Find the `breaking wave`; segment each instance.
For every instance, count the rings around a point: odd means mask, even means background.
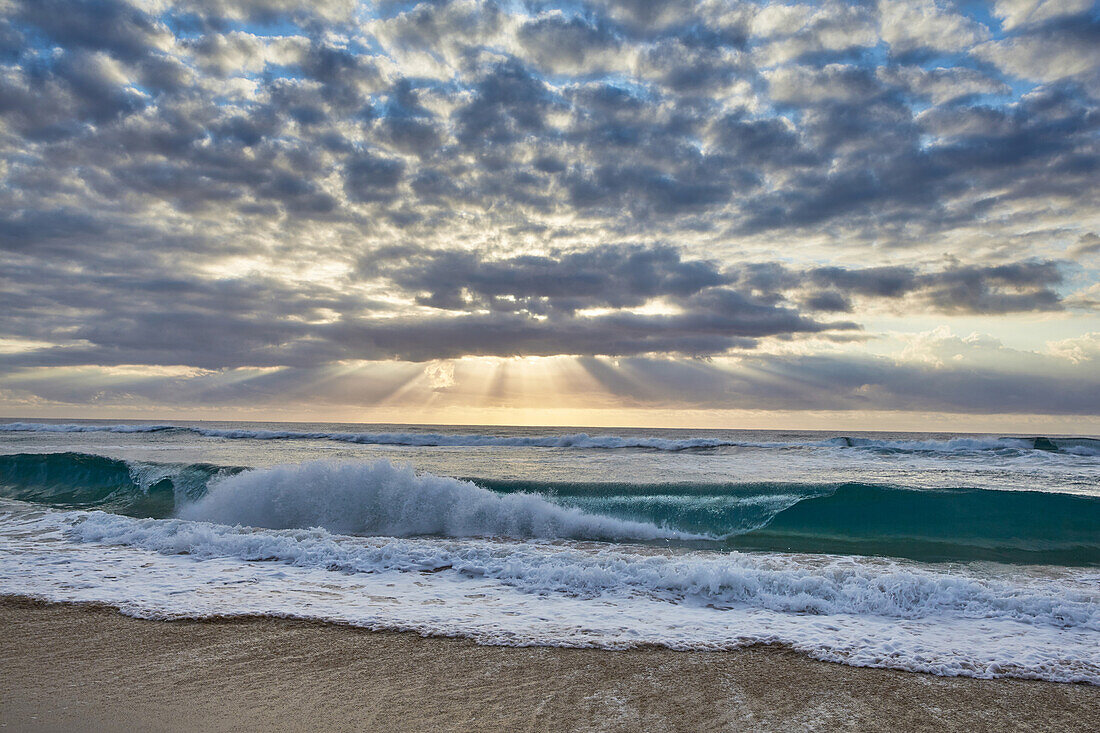
[[[401,537],[423,535],[454,537],[487,536],[605,540],[695,539],[700,537],[661,526],[585,512],[577,508],[558,505],[530,492],[499,494],[467,481],[414,472],[411,467],[394,465],[384,460],[368,464],[321,461],[247,472],[216,482],[205,497],[181,509],[180,516],[186,519],[278,529],[320,527],[343,534]]]

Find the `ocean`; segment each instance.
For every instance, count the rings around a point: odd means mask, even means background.
[[[0,592],[60,602],[95,602],[141,618],[165,619],[276,616],[467,638],[486,644],[621,648],[655,644],[681,650],[725,650],[761,643],[785,645],[813,657],[846,664],[978,677],[1015,677],[1100,684],[1100,439],[1091,437],[758,431],[539,428],[223,422],[15,421],[0,422]]]

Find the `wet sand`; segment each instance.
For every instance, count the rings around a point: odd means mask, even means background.
[[[889,730],[1100,730],[1100,687],[1015,680],[979,680],[850,667],[813,660],[783,648],[755,647],[732,652],[688,653],[653,648],[625,651],[487,647],[464,641],[375,632],[317,623],[262,618],[201,622],[163,622],[132,619],[102,607],[42,604],[15,598],[0,598],[0,726],[7,730],[105,730],[223,731],[238,730],[502,731]]]

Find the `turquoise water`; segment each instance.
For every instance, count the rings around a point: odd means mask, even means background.
[[[913,488],[858,482],[747,482],[707,483],[685,482],[643,483],[500,479],[466,476],[467,481],[496,493],[533,495],[593,515],[650,525],[679,533],[660,541],[700,549],[832,553],[890,556],[929,561],[965,561],[988,560],[1016,563],[1100,565],[1100,497],[1068,493],[959,487]],[[250,469],[206,463],[171,463],[125,460],[84,453],[23,453],[0,456],[0,496],[60,508],[98,509],[130,516],[166,518],[207,495],[210,485]]]

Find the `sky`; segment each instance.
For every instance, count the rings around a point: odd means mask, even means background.
[[[598,0],[582,2],[356,2],[352,0],[0,0],[0,415],[11,417],[234,419],[478,424],[1100,432],[1100,7],[1086,0],[783,2]]]

